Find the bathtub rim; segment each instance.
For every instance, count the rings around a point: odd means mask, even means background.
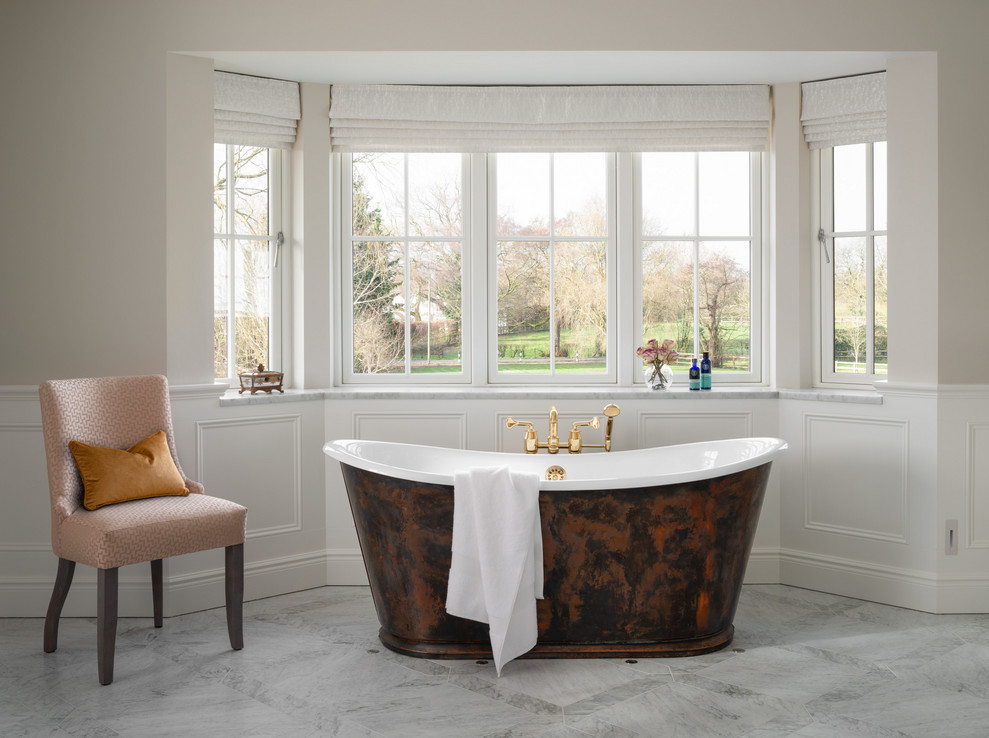
[[[406,452],[414,448],[428,449],[436,457],[469,459],[469,463],[457,468],[492,467],[499,466],[526,467],[540,475],[540,490],[553,491],[608,489],[625,489],[684,483],[723,476],[770,463],[789,448],[786,440],[774,437],[745,437],[616,451],[607,453],[573,455],[562,453],[556,455],[474,450],[385,441],[342,439],[325,442],[323,452],[338,462],[389,477],[415,482],[453,486],[454,474],[397,466],[360,454],[360,450],[368,449],[379,452],[390,447],[399,447]],[[693,452],[702,447],[729,448],[746,445],[763,445],[759,453],[736,461],[672,473],[659,471],[643,475],[615,477],[601,475],[583,478],[570,478],[563,480],[542,479],[545,468],[555,464],[566,467],[566,460],[590,466],[596,463],[590,459],[600,456],[602,465],[618,467],[622,463],[614,457],[625,456],[639,460],[653,456],[657,457],[656,469],[661,470],[661,457],[681,451]],[[512,460],[523,462],[512,466]]]

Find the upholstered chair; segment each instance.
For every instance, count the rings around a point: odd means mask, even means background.
[[[56,649],[60,614],[78,562],[97,568],[97,641],[99,681],[104,685],[112,682],[118,599],[118,567],[147,561],[151,562],[154,626],[163,626],[162,558],[221,547],[225,548],[226,614],[230,644],[236,650],[243,648],[242,617],[246,508],[230,501],[206,495],[202,485],[184,476],[175,450],[167,381],[164,376],[136,376],[46,381],[39,388],[50,492],[53,551],[58,558],[57,575],[45,623],[44,652],[51,653]],[[171,457],[189,492],[187,496],[161,496],[115,503],[88,511],[83,505],[83,482],[68,443],[73,440],[93,446],[126,450],[158,431],[164,431]]]

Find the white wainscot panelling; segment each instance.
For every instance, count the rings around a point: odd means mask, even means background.
[[[805,528],[869,539],[905,543],[908,517],[908,428],[907,421],[805,414],[805,432],[804,478],[805,482]]]
[[[393,412],[360,412],[353,412],[353,437],[357,439],[419,444],[462,449],[467,448],[467,418],[465,412],[433,412],[427,411],[411,413]]]
[[[249,508],[247,538],[302,531],[302,505],[300,415],[280,415],[197,421],[196,430],[198,457],[198,477],[209,494],[238,502]]]
[[[969,423],[967,427],[968,434],[967,462],[967,490],[969,517],[969,546],[973,548],[989,548],[989,424]]]
[[[659,412],[648,411],[639,413],[639,444],[642,448],[745,437],[752,437],[752,413],[748,411],[728,412],[691,412],[687,411],[673,412]]]
[[[0,515],[0,550],[44,550],[51,551],[50,535],[51,529],[50,502],[42,427],[40,423],[30,422],[26,423],[0,423],[0,466],[4,476],[0,498],[6,514]]]

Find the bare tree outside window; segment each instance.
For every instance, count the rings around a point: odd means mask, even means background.
[[[607,371],[608,321],[608,209],[606,203],[606,155],[593,154],[499,154],[497,168],[498,372],[538,374],[571,373],[601,373]]]
[[[351,243],[353,372],[359,375],[462,372],[463,331],[463,248],[461,156],[446,154],[393,154],[361,153],[352,155],[352,236]]]
[[[271,300],[271,274],[269,234],[269,149],[260,147],[217,144],[214,149],[214,375],[219,378],[226,378],[240,372],[255,371],[258,363],[269,363]]]
[[[830,324],[824,326],[825,337],[830,332],[832,339],[830,353],[825,349],[824,368],[825,379],[832,373],[843,381],[868,381],[871,375],[887,374],[887,246],[886,221],[886,142],[871,144],[854,144],[835,147],[822,153],[822,176],[826,178],[822,188],[827,195],[822,212],[826,241],[825,256],[822,273],[830,283],[828,292],[834,300],[821,311]]]
[[[643,154],[641,171],[642,193],[642,310],[643,340],[672,338],[682,355],[709,353],[714,367],[723,371],[751,372],[751,244],[749,155],[745,152],[674,152]]]

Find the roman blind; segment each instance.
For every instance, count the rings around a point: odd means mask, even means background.
[[[770,118],[769,86],[760,85],[662,86],[486,87],[334,84],[330,113],[332,151],[419,152],[622,151],[733,150],[766,151]]]
[[[801,117],[805,139],[811,150],[839,145],[881,141],[886,139],[886,72],[802,84],[802,108]]]
[[[248,76],[216,71],[214,75],[214,142],[221,143],[260,146],[271,148],[290,149],[295,141],[297,122],[300,117],[300,96],[298,83],[286,81]]]

